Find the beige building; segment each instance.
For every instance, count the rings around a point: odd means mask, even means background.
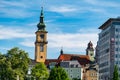
[[[83,68],[83,76],[82,80],[98,80],[98,66],[93,64],[89,65],[88,66]]]

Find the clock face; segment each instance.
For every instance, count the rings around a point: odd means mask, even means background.
[[[91,61],[94,61],[94,51],[89,51],[88,53]]]
[[[92,56],[94,56],[94,52],[93,51],[89,51],[89,55]]]
[[[91,54],[90,52],[90,56],[93,56],[92,52]]]

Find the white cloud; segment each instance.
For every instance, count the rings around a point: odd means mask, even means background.
[[[50,11],[62,13],[71,12],[77,11],[77,9],[72,7],[64,6],[53,6],[55,7],[50,7],[49,9]]]
[[[48,38],[49,44],[48,43],[49,47],[56,48],[58,48],[59,46],[59,48],[63,46],[65,48],[69,48],[67,49],[75,48],[73,49],[78,48],[85,48],[90,40],[91,41],[92,41],[94,45],[94,48],[96,46],[97,36],[97,34],[93,33],[83,34],[77,33],[71,34],[73,33],[68,33],[64,34],[48,34]]]
[[[103,0],[83,0],[86,2],[90,4],[94,5],[98,7],[99,6],[106,7],[119,7],[120,6],[119,3],[117,3],[113,1],[109,1],[105,0],[107,1]],[[98,5],[98,4],[99,4],[100,5]]]
[[[4,6],[8,6],[19,7],[27,7],[25,4],[25,3],[18,1],[19,2],[15,1],[7,1],[3,0],[2,2],[1,0],[1,4],[6,5]]]
[[[3,0],[1,1],[0,2],[1,6],[0,4],[0,14],[3,14],[1,15],[0,16],[1,17],[5,17],[9,18],[7,17],[18,18],[23,18],[30,17],[36,14],[35,13],[35,12],[30,11],[34,8],[30,6],[34,6],[32,5],[34,4],[29,1],[22,0],[24,1],[20,0],[21,1],[7,1]],[[34,9],[35,11],[35,8]]]
[[[25,30],[14,28],[9,28],[4,26],[0,26],[0,39],[7,39],[20,38],[25,38],[34,37],[34,34],[31,33],[31,34],[24,31]]]
[[[83,34],[90,33],[95,34],[93,33],[97,34],[99,31],[99,29],[97,29],[90,27],[92,28],[87,29],[85,28],[81,28],[77,31],[80,33],[85,33]]]
[[[0,8],[0,13],[3,15],[0,15],[2,17],[9,17],[18,18],[22,18],[31,17],[34,13],[35,12],[30,12],[30,13],[26,10],[22,9],[12,8]]]
[[[28,38],[30,39],[25,39],[24,41],[19,43],[21,45],[28,47],[34,47],[35,45],[34,44],[35,40],[32,38]],[[34,36],[34,38],[35,38],[35,37]]]
[[[50,48],[54,50],[54,49],[63,47],[66,51],[70,51],[79,52],[81,51],[82,53],[84,49],[84,52],[86,48],[89,41],[92,41],[94,46],[95,47],[96,47],[97,35],[96,33],[86,33],[88,34],[84,33],[84,34],[77,33],[71,34],[73,33],[64,33],[66,34],[61,33],[55,34],[57,33],[49,33],[48,36],[48,48]],[[34,43],[36,41],[30,38],[29,39],[25,39],[23,42],[20,42],[21,45],[29,47],[34,47],[35,46]]]

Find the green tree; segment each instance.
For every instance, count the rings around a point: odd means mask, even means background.
[[[49,74],[48,70],[45,65],[44,63],[37,63],[32,69],[32,73],[31,73],[33,77],[34,77],[38,80],[47,80],[49,76]]]
[[[119,80],[119,77],[118,68],[116,64],[114,67],[113,78],[113,80]]]
[[[66,72],[63,68],[59,67],[55,67],[51,70],[50,75],[48,79],[49,80],[69,80],[69,78]]]
[[[0,54],[0,79],[5,80],[6,78],[10,78],[8,77],[10,76],[12,72],[11,65],[9,61],[7,61],[5,56]],[[8,71],[9,71],[9,72],[8,73]]]
[[[0,56],[0,78],[3,80],[9,79],[10,80],[16,80],[17,76],[19,76],[20,80],[24,80],[25,75],[26,76],[28,70],[30,59],[29,61],[28,53],[25,52],[25,51],[18,49],[20,48],[14,47],[16,48],[12,48],[11,50],[8,50],[7,54],[2,55],[1,53]]]

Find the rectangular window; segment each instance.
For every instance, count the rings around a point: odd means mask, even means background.
[[[118,29],[116,27],[116,32],[118,32]]]
[[[116,51],[118,51],[118,48],[116,48]]]
[[[43,52],[44,51],[44,47],[43,44],[40,44],[40,52]]]
[[[74,66],[73,64],[70,65],[72,69]]]

